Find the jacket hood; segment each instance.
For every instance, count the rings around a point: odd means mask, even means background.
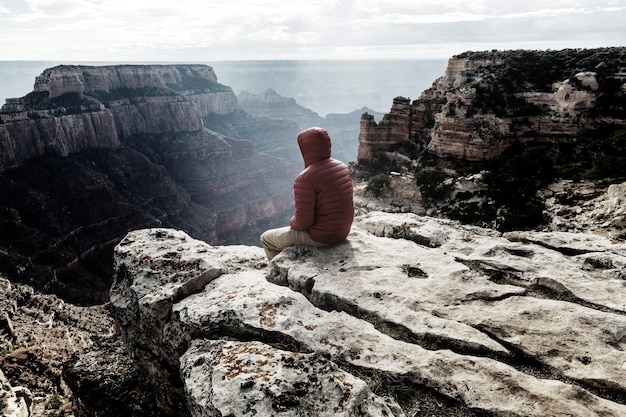
[[[330,158],[331,156],[331,139],[328,133],[325,129],[317,127],[312,127],[300,132],[297,137],[298,144],[306,167],[317,161]]]

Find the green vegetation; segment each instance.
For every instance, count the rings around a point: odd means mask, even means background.
[[[503,65],[499,69],[500,78],[508,78],[511,83],[520,80],[531,83],[533,89],[544,88],[549,88],[553,82],[565,80],[580,72],[587,71],[592,71],[597,73],[601,76],[611,75],[619,71],[626,63],[626,47],[606,47],[608,48],[548,50],[543,51],[535,50],[517,50],[467,51],[454,57],[478,60],[504,60]]]
[[[460,115],[464,109],[467,118],[477,114],[493,114],[511,119],[513,124],[530,124],[533,116],[550,116],[549,108],[527,102],[519,93],[530,92],[553,91],[553,84],[567,80],[581,90],[589,88],[574,76],[581,72],[591,71],[597,73],[598,89],[594,108],[580,115],[582,121],[596,118],[569,143],[555,143],[548,137],[545,142],[539,142],[529,125],[523,131],[520,141],[497,158],[489,161],[473,162],[465,160],[439,158],[426,150],[430,137],[422,131],[388,152],[377,155],[372,161],[358,162],[366,177],[381,172],[400,171],[405,162],[400,158],[393,158],[393,150],[409,158],[421,168],[415,172],[416,182],[426,202],[437,203],[437,210],[449,217],[467,223],[496,228],[501,231],[535,229],[544,222],[544,201],[537,194],[539,190],[557,179],[567,179],[576,182],[583,180],[611,183],[626,180],[626,128],[605,118],[625,119],[626,95],[623,91],[623,80],[613,75],[624,72],[626,65],[626,47],[589,49],[568,49],[557,51],[541,51],[523,50],[466,52],[455,57],[486,61],[475,63],[476,71],[468,72],[465,76],[475,76],[464,85],[474,89],[475,95],[469,105],[461,100],[447,105],[448,115]],[[462,177],[484,171],[474,190],[455,193],[446,171]],[[370,188],[382,191],[382,185],[374,183]],[[484,129],[489,130],[490,126],[486,123]]]
[[[626,65],[626,47],[617,47],[613,48],[581,49],[567,49],[556,51],[517,50],[466,52],[454,57],[478,60],[486,60],[499,61],[499,63],[484,68],[484,73],[470,85],[476,90],[476,97],[467,113],[492,113],[499,116],[514,112],[517,116],[538,114],[540,109],[515,96],[514,93],[526,91],[551,91],[553,83],[569,80],[577,84],[579,88],[584,88],[574,76],[578,73],[588,71],[597,72],[599,85],[599,102],[597,107],[598,115],[610,116],[615,115],[621,110],[622,114],[626,99],[619,92],[622,82],[611,77]],[[616,99],[623,101],[621,106],[612,105]]]
[[[103,102],[108,102],[116,100],[127,99],[133,100],[134,99],[140,99],[146,97],[160,97],[175,96],[178,94],[169,88],[153,86],[147,86],[149,87],[136,88],[122,87],[109,91],[99,91],[89,92],[92,96]]]
[[[366,191],[371,193],[378,198],[383,192],[390,184],[390,177],[386,174],[382,173],[373,176],[369,178],[366,188]]]
[[[48,98],[48,92],[32,92],[24,97],[24,104],[27,109],[32,110],[55,110],[55,116],[58,110],[58,115],[69,114],[74,114],[91,111],[94,109],[99,109],[102,103],[95,98],[78,92],[67,93],[51,99]]]
[[[62,95],[51,100],[50,101],[54,106],[58,107],[62,107],[66,108],[70,112],[74,112],[78,113],[82,111],[82,108],[100,107],[101,103],[96,99],[87,95],[80,93],[67,93]]]
[[[190,67],[188,68],[180,68],[181,79],[174,83],[168,83],[166,86],[176,91],[195,90],[199,90],[215,92],[226,91],[230,91],[230,87],[225,86],[207,79],[201,74],[194,70],[194,69]]]
[[[585,174],[586,178],[595,179],[619,178],[622,179],[626,177],[626,129],[621,129],[613,132],[607,136],[604,140],[600,140],[597,145],[599,151],[592,160],[591,167]]]
[[[63,404],[63,400],[60,395],[55,394],[50,397],[47,401],[45,407],[48,410],[58,410]]]
[[[453,187],[452,183],[449,181],[445,181],[451,178],[449,174],[442,170],[438,169],[433,169],[427,168],[415,172],[416,183],[423,197],[432,200],[441,200],[447,197],[450,193]]]
[[[394,226],[387,232],[387,237],[396,239],[400,239],[413,240],[415,234],[407,223],[403,223],[399,226]]]
[[[544,145],[523,145],[517,144],[507,150],[504,154],[488,163],[489,167],[485,179],[488,188],[486,192],[487,197],[497,209],[484,213],[491,216],[496,228],[501,231],[522,230],[534,228],[544,222],[543,211],[545,207],[543,202],[537,195],[538,190],[555,179],[554,161],[550,159],[549,149]]]

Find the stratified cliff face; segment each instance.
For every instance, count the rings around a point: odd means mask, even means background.
[[[0,268],[13,279],[24,281],[39,289],[55,292],[77,303],[99,302],[106,299],[112,271],[112,247],[130,230],[142,227],[163,225],[184,230],[196,238],[213,243],[258,243],[258,234],[268,226],[285,223],[292,210],[292,182],[298,170],[293,164],[257,151],[253,143],[256,137],[232,136],[214,131],[208,122],[221,119],[245,120],[250,132],[267,130],[268,122],[245,115],[238,107],[236,97],[229,87],[219,84],[211,67],[201,65],[125,66],[60,66],[46,70],[36,79],[34,91],[21,98],[9,100],[0,112]],[[294,141],[293,136],[282,137],[278,139]]]
[[[358,160],[369,160],[381,151],[387,151],[404,142],[412,141],[424,144],[429,152],[439,157],[462,159],[473,161],[492,159],[514,144],[533,142],[566,143],[578,141],[583,132],[626,126],[626,60],[617,49],[607,48],[606,50],[574,51],[538,53],[523,51],[517,54],[481,53],[460,55],[450,59],[444,76],[435,81],[431,89],[424,91],[416,101],[400,97],[395,99],[390,112],[377,124],[367,114],[362,117],[360,130]],[[575,69],[571,70],[572,62],[560,58],[568,54],[574,57]]]
[[[45,155],[63,156],[86,149],[119,147],[121,138],[139,134],[177,133],[202,129],[202,117],[212,113],[221,114],[231,112],[237,107],[237,99],[230,88],[217,83],[217,78],[211,67],[198,65],[176,66],[126,66],[87,67],[83,66],[60,66],[46,70],[35,79],[34,92],[20,99],[10,99],[0,112],[0,170],[16,167],[33,158]]]

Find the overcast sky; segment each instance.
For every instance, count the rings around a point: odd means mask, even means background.
[[[469,50],[512,49],[552,49],[611,46],[626,46],[626,1],[568,0],[390,0],[135,0],[0,0],[0,60],[109,61],[197,61],[276,59],[395,59],[444,58]]]

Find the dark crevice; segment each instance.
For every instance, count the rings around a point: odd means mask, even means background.
[[[579,249],[566,247],[562,247],[551,245],[543,241],[535,240],[527,238],[521,237],[522,238],[508,239],[512,241],[530,244],[534,244],[556,252],[558,252],[566,256],[574,256],[592,253],[605,252],[601,250],[583,249]]]
[[[520,278],[522,271],[509,267],[501,267],[483,260],[469,260],[456,257],[454,261],[461,263],[469,268],[470,270],[482,273],[488,276],[489,280],[497,284],[506,285],[512,285],[525,288],[528,287],[528,282]]]
[[[527,295],[535,297],[573,303],[588,308],[606,313],[609,313],[621,315],[626,315],[626,312],[608,307],[608,306],[598,304],[587,301],[580,298],[563,286],[560,285],[558,289],[544,285],[543,286],[539,281],[530,287]]]
[[[523,373],[542,379],[556,380],[582,389],[581,396],[586,391],[607,400],[626,405],[626,392],[619,386],[593,385],[588,381],[578,381],[564,376],[552,367],[529,355],[518,347],[499,338],[486,326],[473,326],[477,330],[484,334],[507,349],[507,353],[496,352],[483,346],[428,333],[417,334],[404,325],[386,320],[376,313],[363,309],[357,305],[333,294],[318,293],[312,289],[305,295],[313,305],[326,311],[341,311],[359,319],[370,323],[380,332],[400,341],[417,345],[428,350],[450,350],[461,355],[484,357],[506,364]],[[427,414],[439,416],[457,415],[478,416],[491,416],[481,411],[470,410],[466,405],[453,405],[456,400],[450,399],[428,387],[419,384],[405,376],[403,381],[399,381],[393,377],[377,371],[360,369],[346,363],[341,363],[342,368],[366,381],[374,393],[392,395],[406,412],[416,406],[411,396],[430,396],[431,401],[442,403],[453,401],[443,408],[449,411],[464,407],[464,411],[471,414]],[[538,284],[531,285],[519,278],[520,271],[513,269],[499,269],[479,261],[462,262],[488,275],[491,281],[500,284],[515,285],[527,289],[523,294],[505,294],[497,299],[505,299],[512,296],[528,296],[572,302],[592,309],[621,314],[625,313],[581,300],[564,288],[558,291]],[[407,415],[422,415],[418,407],[415,413]],[[405,393],[412,390],[412,394]],[[385,388],[376,388],[380,385]]]
[[[404,325],[385,320],[376,314],[362,309],[353,303],[348,302],[332,295],[313,294],[316,298],[316,306],[326,311],[342,311],[355,317],[373,324],[377,330],[397,340],[417,345],[428,350],[436,350],[447,349],[461,355],[484,357],[509,365],[519,371],[537,378],[556,380],[585,389],[598,397],[626,405],[626,392],[617,387],[600,387],[590,385],[588,381],[577,381],[565,377],[550,366],[527,354],[518,347],[499,338],[485,326],[473,326],[478,330],[507,349],[508,353],[496,352],[485,347],[478,346],[465,342],[431,334],[416,334]]]
[[[504,347],[510,352],[510,356],[499,355],[495,355],[491,358],[511,366],[521,372],[543,379],[548,379],[564,381],[564,378],[555,370],[533,357],[527,354],[517,346],[506,341],[498,337],[490,330],[488,326],[482,325],[475,325],[474,328],[488,336],[493,340]]]
[[[276,349],[292,352],[296,352],[306,354],[314,353],[313,351],[305,347],[297,340],[292,337],[280,332],[259,328],[242,324],[236,328],[228,326],[221,326],[210,329],[210,331],[200,331],[196,334],[192,334],[194,339],[229,340],[244,342],[250,342],[255,341],[264,343]]]
[[[390,397],[394,399],[407,416],[414,417],[425,415],[436,417],[492,417],[493,414],[480,410],[473,409],[460,401],[437,392],[434,388],[415,382],[420,377],[408,374],[399,376],[389,372],[380,371],[372,368],[359,367],[344,360],[339,357],[333,358],[329,355],[321,355],[328,360],[332,360],[344,371],[366,382],[370,390],[379,397]],[[278,332],[273,332],[249,326],[243,326],[236,328],[223,326],[210,329],[211,331],[193,335],[193,338],[200,338],[216,340],[236,340],[242,342],[259,341],[280,350],[308,354],[314,352],[303,347],[297,340]]]
[[[336,363],[345,371],[365,381],[372,392],[380,397],[391,396],[409,417],[425,416],[440,417],[491,417],[495,415],[482,410],[478,410],[469,407],[461,401],[442,394],[435,389],[415,382],[419,377],[411,374],[399,375],[393,375],[389,373],[367,368],[358,367],[342,360]]]
[[[484,301],[500,301],[507,298],[515,296],[528,296],[559,301],[569,302],[580,305],[584,307],[607,313],[612,313],[626,316],[626,312],[611,308],[607,306],[586,301],[578,297],[563,285],[554,280],[536,280],[533,284],[520,278],[522,272],[512,268],[500,268],[486,262],[478,260],[464,260],[456,257],[457,261],[467,266],[472,270],[485,274],[491,282],[503,285],[511,285],[525,288],[527,291],[522,294],[506,294],[498,298],[486,299]]]
[[[372,368],[359,367],[339,358],[333,358],[329,355],[321,355],[328,360],[332,360],[344,371],[366,382],[370,390],[379,397],[392,397],[407,415],[413,417],[425,415],[436,417],[492,417],[493,414],[470,408],[461,401],[444,395],[432,388],[414,381],[419,380],[417,376],[408,374],[399,376],[389,372],[380,371]],[[315,352],[306,349],[296,340],[277,332],[273,332],[248,326],[244,326],[240,328],[224,327],[215,328],[209,333],[202,333],[201,338],[216,340],[236,340],[242,342],[258,341],[282,350],[307,354]]]
[[[511,358],[503,357],[498,360],[509,365],[522,372],[543,379],[555,380],[582,388],[601,398],[617,403],[626,405],[626,392],[620,386],[601,386],[601,384],[594,385],[587,381],[582,381],[569,378],[564,376],[552,367],[529,355],[518,347],[498,337],[485,326],[477,325],[476,329],[486,334],[491,338],[506,348],[512,354]],[[580,358],[582,362],[586,358]]]
[[[512,255],[525,258],[531,258],[535,255],[534,251],[527,249],[514,248],[505,246],[502,246],[498,248]]]
[[[363,309],[355,304],[339,298],[331,294],[323,294],[315,293],[312,302],[316,307],[329,312],[334,311],[341,311],[359,319],[370,323],[380,332],[397,340],[404,342],[418,345],[423,348],[431,351],[446,349],[462,355],[469,355],[483,357],[493,357],[494,353],[491,349],[477,344],[468,342],[458,339],[454,339],[439,335],[435,335],[427,333],[416,333],[404,325],[387,320],[375,313]]]

